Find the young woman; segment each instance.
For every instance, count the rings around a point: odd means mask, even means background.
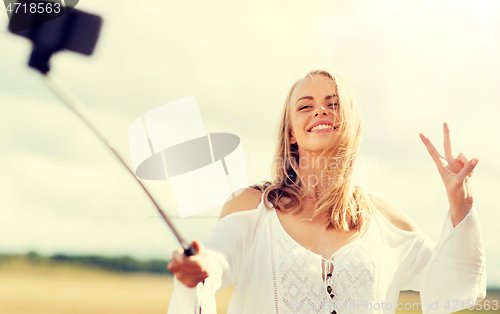
[[[448,313],[460,310],[485,297],[485,259],[478,218],[473,202],[470,180],[478,159],[469,160],[461,154],[453,158],[448,127],[444,124],[444,158],[424,135],[419,134],[436,165],[445,185],[450,208],[437,245],[414,225],[402,211],[384,199],[364,192],[361,188],[351,185],[351,179],[362,136],[362,120],[354,97],[346,84],[339,76],[323,71],[313,71],[293,85],[285,102],[273,170],[273,180],[241,191],[227,201],[222,209],[221,218],[204,247],[198,240],[193,242],[199,253],[188,258],[178,249],[167,267],[175,276],[175,286],[168,313],[216,313],[214,293],[229,284],[236,287],[227,313],[393,313],[407,305],[397,303],[400,290],[421,291],[421,305],[411,305],[426,313]]]

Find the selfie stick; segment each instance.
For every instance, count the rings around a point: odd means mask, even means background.
[[[197,250],[184,239],[158,204],[152,195],[135,174],[131,167],[126,163],[117,150],[116,144],[109,138],[105,134],[93,119],[90,112],[84,104],[76,99],[73,93],[50,73],[49,61],[53,53],[64,49],[88,55],[92,54],[99,35],[102,23],[102,17],[72,8],[62,11],[51,10],[41,14],[31,14],[25,11],[24,16],[22,10],[10,16],[9,30],[14,34],[26,37],[33,42],[33,48],[29,62],[29,66],[41,72],[46,83],[64,103],[78,115],[83,121],[111,150],[118,159],[133,176],[152,202],[163,219],[174,234],[184,250],[186,256],[196,255]],[[52,2],[39,0],[40,4],[51,7],[56,5]]]
[[[105,134],[92,117],[90,112],[86,106],[82,102],[78,101],[72,92],[64,86],[64,84],[53,75],[48,72],[43,74],[44,81],[61,100],[80,117],[83,121],[100,139],[113,153],[118,159],[133,176],[152,202],[163,219],[167,224],[183,248],[186,255],[189,256],[196,254],[197,252],[195,248],[185,241],[163,210],[160,207],[152,195],[135,174],[131,167],[126,163],[117,150],[117,146],[115,142],[103,134]]]

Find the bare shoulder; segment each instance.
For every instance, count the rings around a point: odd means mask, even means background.
[[[261,198],[263,192],[253,188],[244,188],[234,192],[234,196],[230,195],[223,206],[219,218],[219,220],[228,215],[232,213],[242,211],[254,209],[259,205]]]
[[[404,211],[400,208],[385,198],[371,193],[368,193],[371,200],[375,207],[387,220],[400,229],[407,231],[418,231],[419,229]]]

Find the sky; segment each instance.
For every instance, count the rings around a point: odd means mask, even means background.
[[[68,52],[57,53],[51,60],[51,73],[61,79],[90,110],[97,121],[117,143],[126,160],[131,161],[127,130],[132,121],[143,114],[171,101],[195,95],[207,132],[231,133],[239,136],[245,155],[249,185],[268,178],[281,109],[290,86],[309,71],[322,69],[338,73],[344,77],[356,95],[365,123],[363,141],[354,175],[355,183],[370,192],[385,197],[403,209],[421,230],[437,241],[449,207],[441,177],[417,134],[424,133],[442,153],[442,123],[449,122],[454,152],[480,159],[472,179],[475,206],[480,217],[487,259],[488,286],[500,286],[500,252],[498,246],[500,215],[496,198],[500,189],[499,135],[498,131],[500,70],[500,3],[494,0],[414,1],[379,0],[303,1],[188,1],[113,1],[81,0],[76,8],[102,16],[104,20],[101,35],[94,54],[89,57]],[[0,252],[24,252],[35,250],[42,253],[129,255],[139,258],[168,258],[179,245],[133,178],[88,128],[49,90],[38,73],[26,66],[32,45],[28,40],[7,32],[7,14],[0,15],[0,79],[0,222]],[[220,206],[194,217],[180,218],[169,180],[160,182],[144,181],[187,239],[206,239],[217,222]]]

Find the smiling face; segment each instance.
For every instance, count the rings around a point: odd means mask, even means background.
[[[304,151],[311,151],[320,153],[327,148],[332,147],[336,138],[339,119],[339,100],[336,85],[332,79],[323,75],[315,75],[313,76],[308,76],[297,84],[291,95],[288,109],[289,111],[289,120],[291,132],[290,139],[290,144],[297,144],[299,148],[299,155],[303,155]]]

